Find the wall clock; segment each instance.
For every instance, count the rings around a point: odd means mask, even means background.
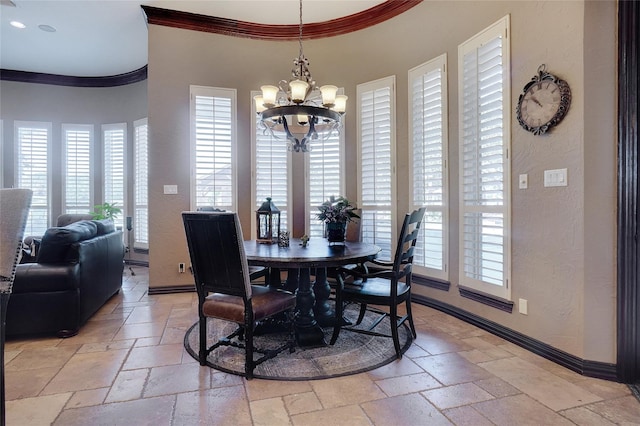
[[[531,132],[535,135],[540,135],[544,134],[552,127],[560,123],[565,116],[569,108],[571,100],[571,93],[570,88],[567,82],[546,71],[546,67],[543,63],[537,70],[537,74],[523,87],[523,92],[519,97],[516,109],[516,113],[519,124],[526,130]]]

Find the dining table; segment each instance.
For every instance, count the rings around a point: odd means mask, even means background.
[[[350,264],[359,264],[374,259],[382,249],[374,244],[362,242],[353,242],[329,243],[325,238],[311,238],[304,245],[300,238],[290,238],[288,246],[282,247],[276,243],[267,244],[252,240],[244,241],[245,254],[249,265],[266,267],[270,268],[268,285],[275,288],[282,288],[296,293],[296,313],[294,321],[295,335],[297,344],[302,347],[313,347],[327,345],[322,327],[329,326],[340,326],[343,318],[337,318],[329,300],[331,289],[327,277],[327,269]],[[281,270],[287,270],[287,279],[283,282],[281,276]],[[313,273],[314,281],[310,281]]]

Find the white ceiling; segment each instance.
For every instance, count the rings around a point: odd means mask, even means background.
[[[137,70],[147,64],[147,26],[141,4],[157,7],[258,23],[275,24],[297,24],[299,20],[299,0],[179,0],[175,1],[161,0],[12,0],[13,7],[8,0],[0,0],[0,68],[14,70],[82,77],[112,76]],[[360,12],[383,2],[383,0],[303,0],[303,23],[321,22]],[[56,28],[56,32],[47,32],[39,29],[38,25],[48,25]],[[15,20],[25,24],[27,28],[19,29],[9,24]]]

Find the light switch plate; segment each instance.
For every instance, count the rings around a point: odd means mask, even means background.
[[[519,189],[527,189],[528,187],[528,175],[526,174],[520,174],[519,177]]]
[[[564,169],[544,170],[544,186],[549,187],[566,186],[568,185],[567,176],[567,170],[565,167]]]
[[[164,194],[178,194],[178,190],[177,185],[164,185]]]

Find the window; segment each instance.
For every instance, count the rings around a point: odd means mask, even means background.
[[[148,249],[149,238],[148,237],[148,127],[147,118],[134,121],[134,224],[133,228],[134,236],[134,248]]]
[[[15,183],[17,188],[27,188],[33,191],[31,206],[25,230],[25,235],[39,236],[44,234],[49,225],[50,209],[49,191],[50,185],[49,148],[51,141],[51,123],[25,122],[15,121],[16,147],[16,172]]]
[[[446,65],[447,59],[446,54],[410,70],[409,74],[409,100],[410,174],[410,200],[412,210],[427,205],[427,210],[423,221],[414,256],[414,272],[444,280],[448,279],[447,263],[448,243],[448,203],[447,154],[448,150],[447,127],[447,82]]]
[[[91,164],[93,139],[93,125],[82,125],[62,124],[63,156],[63,201],[62,212],[70,214],[87,213],[93,210],[93,185]]]
[[[115,225],[125,229],[126,197],[126,123],[119,123],[117,124],[108,124],[102,126],[104,153],[104,201],[113,204],[122,209],[122,213],[114,220]]]
[[[360,163],[359,186],[360,190],[358,206],[363,211],[361,223],[363,241],[378,245],[382,249],[379,255],[380,259],[390,259],[395,249],[395,237],[396,233],[395,216],[396,191],[395,186],[395,75],[357,86],[358,147]]]
[[[318,211],[317,207],[331,196],[345,195],[344,182],[344,166],[343,162],[344,152],[344,128],[339,134],[335,130],[322,141],[320,134],[318,140],[312,142],[312,149],[306,156],[306,166],[307,194],[308,222],[306,226],[306,233],[312,238],[324,238],[324,224],[316,218]]]
[[[273,202],[280,211],[281,225],[282,230],[289,230],[288,218],[291,205],[289,198],[291,191],[291,168],[292,154],[287,149],[287,141],[284,133],[274,136],[260,126],[258,116],[255,110],[255,102],[251,102],[252,107],[253,127],[253,146],[252,150],[254,154],[252,168],[253,207],[254,213],[269,196]],[[252,223],[252,235],[257,235],[255,219]],[[260,92],[252,92],[253,97]]]
[[[191,183],[191,206],[193,210],[205,206],[211,206],[226,210],[236,211],[236,173],[235,169],[236,119],[236,89],[213,88],[198,86],[190,86],[191,157],[192,172]]]
[[[510,300],[510,243],[509,239],[510,221],[510,170],[508,153],[510,145],[510,104],[509,15],[461,45],[458,50],[460,119],[459,124],[460,180],[460,285]]]

